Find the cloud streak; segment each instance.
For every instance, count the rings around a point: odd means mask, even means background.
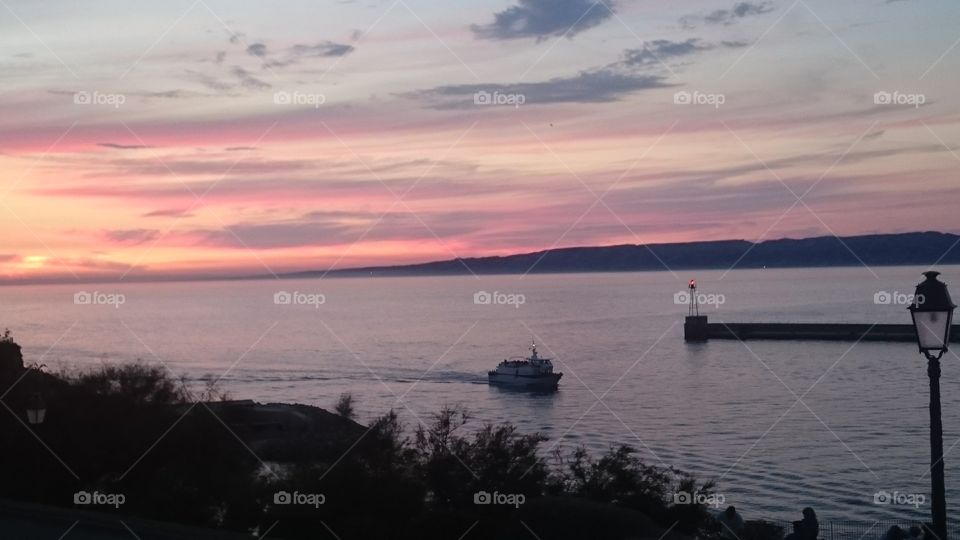
[[[629,67],[651,66],[672,60],[693,56],[698,53],[719,48],[737,48],[747,46],[745,42],[731,41],[723,41],[718,44],[708,43],[696,38],[691,38],[683,41],[674,41],[663,39],[644,42],[643,47],[625,51],[622,65]]]
[[[493,22],[483,25],[472,25],[471,28],[476,37],[484,39],[503,40],[530,39],[542,40],[552,36],[566,36],[571,38],[576,35],[600,24],[613,16],[614,5],[612,0],[608,1],[606,5],[590,0],[519,0],[518,4],[495,14]]]
[[[729,26],[735,24],[743,19],[754,16],[762,15],[774,11],[772,3],[768,1],[756,2],[745,1],[738,2],[728,9],[718,9],[705,14],[697,14],[684,16],[680,20],[681,27],[689,30],[701,24]]]
[[[97,146],[111,149],[122,150],[133,150],[146,149],[153,148],[147,145],[137,144],[126,144],[103,142],[105,143],[98,143]]]
[[[569,77],[560,77],[540,82],[508,84],[471,84],[442,86],[405,94],[404,96],[421,100],[427,103],[427,107],[442,110],[458,110],[477,108],[475,97],[481,93],[524,96],[524,107],[553,104],[570,103],[606,103],[618,101],[627,95],[640,91],[673,86],[662,76],[658,75],[623,73],[610,69],[591,70]]]
[[[345,56],[351,53],[356,49],[353,45],[338,43],[327,40],[309,44],[296,44],[279,52],[275,55],[271,55],[266,44],[260,42],[249,45],[246,50],[246,54],[261,59],[265,68],[281,68],[296,64],[306,59],[323,58],[335,58]]]
[[[104,231],[104,238],[111,243],[125,245],[140,245],[155,239],[159,236],[160,231],[152,229],[141,229],[130,229],[110,230]]]

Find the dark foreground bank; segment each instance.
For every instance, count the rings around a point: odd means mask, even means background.
[[[161,367],[141,364],[102,367],[92,371],[53,374],[24,362],[18,345],[8,335],[0,341],[0,401],[6,410],[0,417],[0,498],[110,517],[152,520],[276,538],[458,538],[469,531],[470,538],[530,538],[531,529],[541,538],[657,538],[663,535],[692,535],[710,525],[708,505],[713,488],[680,471],[647,465],[626,445],[597,458],[582,451],[544,458],[544,436],[521,433],[509,424],[489,425],[469,434],[460,429],[469,417],[461,408],[445,408],[414,429],[405,429],[393,411],[364,426],[353,421],[350,398],[341,399],[334,413],[310,406],[229,401],[213,387],[196,393]],[[677,493],[698,494],[695,501],[677,499]],[[13,515],[7,526],[24,521]]]

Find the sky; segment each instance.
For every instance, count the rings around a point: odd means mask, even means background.
[[[120,1],[0,0],[0,280],[99,278],[118,280],[168,276],[261,275],[515,253],[571,246],[847,235],[932,230],[959,232],[960,115],[960,3],[944,0],[776,0],[762,1],[518,0],[459,2],[432,0]]]

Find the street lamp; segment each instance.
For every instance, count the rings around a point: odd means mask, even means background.
[[[951,334],[954,305],[948,292],[946,284],[937,280],[939,272],[929,271],[923,274],[927,278],[916,287],[913,303],[909,307],[913,321],[919,350],[928,360],[928,375],[930,383],[930,428],[932,495],[932,518],[933,532],[938,540],[947,540],[945,487],[944,474],[942,429],[939,379],[941,374],[940,359],[948,349]]]
[[[40,393],[34,393],[29,398],[27,402],[27,407],[26,411],[28,423],[32,425],[38,425],[44,423],[46,412],[46,405],[41,396]]]

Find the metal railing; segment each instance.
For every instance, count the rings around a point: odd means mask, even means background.
[[[860,521],[846,520],[821,520],[819,524],[819,532],[818,539],[823,540],[883,540],[892,526],[899,526],[907,535],[905,540],[914,540],[909,534],[910,527],[919,527],[923,524],[919,521],[899,520],[864,520]],[[749,528],[754,529],[754,533],[746,536],[764,537],[771,540],[781,539],[792,532],[793,526],[791,521],[781,520],[758,520]],[[948,539],[960,540],[960,524],[948,524]],[[915,540],[922,540],[922,535]],[[775,532],[771,529],[781,529]]]

